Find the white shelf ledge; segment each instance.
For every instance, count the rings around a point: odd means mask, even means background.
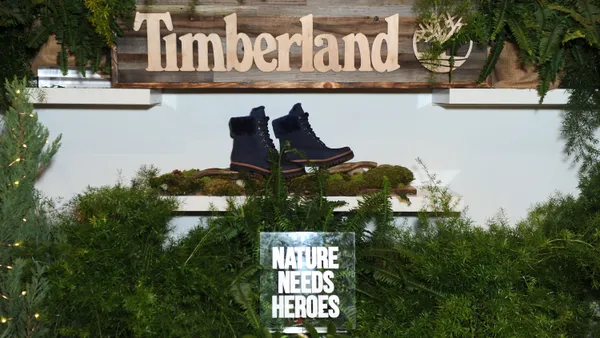
[[[489,88],[456,88],[452,89],[442,89],[433,91],[432,103],[447,107],[511,107],[515,108],[524,107],[547,108],[557,108],[565,105],[568,101],[569,94],[565,89],[555,89],[548,92],[540,105],[539,101],[540,97],[535,89],[490,88]]]
[[[228,198],[233,199],[236,203],[243,203],[245,197],[241,196],[231,197],[209,196],[175,196],[179,203],[178,212],[190,213],[199,212],[209,212],[214,211],[219,212],[223,212],[227,210],[228,203]],[[404,213],[417,213],[423,211],[428,203],[427,197],[417,195],[408,197],[411,203],[410,205],[406,202],[394,197],[390,197],[393,212]],[[346,205],[335,209],[335,212],[348,212],[358,207],[358,203],[361,197],[337,196],[326,197],[331,201],[345,201]],[[463,210],[463,200],[456,197],[456,211]]]
[[[34,105],[39,106],[118,106],[130,107],[132,106],[149,107],[162,103],[162,91],[154,89],[132,89],[110,88],[29,88],[29,92]]]

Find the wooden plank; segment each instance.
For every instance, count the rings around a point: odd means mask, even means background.
[[[321,5],[326,1],[320,0],[199,0],[197,6],[220,4],[250,5],[256,5],[265,4],[269,5],[276,4],[283,4],[287,5],[294,4],[308,5],[315,6]],[[151,3],[154,6],[163,6],[167,5],[176,6],[188,6],[190,1],[188,0],[136,0],[136,5],[141,6],[146,6]],[[352,6],[374,6],[374,0],[327,0],[327,5]],[[398,5],[412,5],[413,1],[409,0],[377,0],[375,6]]]
[[[143,69],[129,69],[125,70],[120,70],[119,79],[121,83],[141,81],[173,83],[186,82],[213,82],[215,73],[211,72],[168,72],[152,73],[148,72]]]
[[[249,88],[346,89],[387,89],[432,87],[432,77],[435,81],[434,88],[469,87],[489,87],[489,82],[478,84],[476,80],[488,54],[487,48],[473,48],[467,60],[453,72],[453,82],[449,85],[447,73],[431,73],[416,57],[413,39],[417,24],[412,11],[413,0],[201,0],[195,8],[194,16],[190,17],[188,0],[153,0],[152,12],[168,15],[172,23],[172,31],[162,22],[159,35],[148,40],[147,21],[138,26],[138,31],[129,30],[119,39],[113,59],[114,65],[114,85],[118,87],[145,88],[159,88],[240,89]],[[289,69],[266,69],[266,64],[256,65],[262,59],[253,57],[257,37],[266,33],[274,38],[287,35],[303,34],[303,24],[300,19],[312,14],[312,37],[325,34],[337,44],[337,61],[341,67],[345,67],[346,43],[343,39],[351,34],[364,34],[369,49],[365,55],[356,43],[352,45],[355,70],[345,68],[338,72],[327,71],[330,60],[328,53],[319,58],[320,51],[328,46],[326,41],[323,46],[312,45],[312,52],[295,43],[280,50],[279,42],[275,42],[275,50],[262,55],[265,62],[275,61],[277,67],[282,55],[289,55]],[[189,34],[216,34],[221,38],[218,59],[227,64],[228,56],[237,55],[238,62],[248,55],[252,61],[246,69],[231,69],[220,71],[209,71],[214,66],[215,54],[212,45],[199,56],[208,61],[208,68],[198,71],[193,71],[198,65],[198,44],[194,44],[193,50],[187,50],[183,59],[180,37]],[[387,34],[390,28],[386,18],[390,19],[396,14],[398,24],[394,44],[398,45],[393,55],[388,55],[388,41],[384,42],[380,52],[374,55],[372,49],[379,36]],[[252,47],[245,51],[241,42],[234,46],[227,42],[227,27],[233,27],[235,31],[248,37]],[[400,67],[389,72],[378,72],[389,58],[394,65],[397,59]],[[308,73],[299,70],[306,66],[306,57],[316,57],[313,70]],[[178,45],[168,53],[163,39],[166,35]],[[188,57],[192,58],[192,69],[177,71]],[[167,55],[177,62],[170,65],[171,71],[160,71],[167,63]],[[236,24],[226,26],[226,20],[232,12],[236,14]],[[149,41],[160,41],[160,48],[148,50]],[[367,60],[370,71],[359,71],[363,60]],[[418,43],[416,49],[422,51],[425,47],[423,43]],[[466,54],[467,46],[463,46],[458,55]],[[263,39],[260,50],[266,49],[267,45]],[[136,0],[139,6],[144,6],[145,0]],[[149,53],[151,59],[157,61],[149,63]]]
[[[362,17],[366,16],[375,17],[386,17],[395,14],[405,17],[409,17],[413,15],[412,6],[407,4],[383,6],[378,7],[359,5],[355,6],[333,5],[312,5],[308,4],[304,6],[276,5],[269,6],[263,5],[235,5],[216,4],[214,5],[200,5],[195,7],[195,17],[227,15],[234,13],[244,17],[269,17],[273,16],[294,18],[306,15],[311,14],[316,18],[339,17]],[[190,10],[188,5],[155,5],[148,8],[142,5],[137,9],[143,12],[161,13],[168,12],[172,14],[180,14],[189,15]]]
[[[418,68],[414,65],[409,68],[404,68],[392,73],[376,73],[372,72],[362,73],[342,72],[310,73],[303,73],[296,69],[289,72],[280,72],[266,73],[254,68],[247,72],[162,72],[155,74],[151,74],[142,69],[120,69],[120,78],[121,82],[153,81],[174,83],[181,82],[213,82],[217,83],[248,82],[265,82],[269,81],[280,82],[290,81],[295,82],[320,82],[324,76],[331,80],[329,81],[341,83],[364,82],[391,82],[396,81],[401,83],[428,82],[430,74],[422,71],[422,66]],[[472,79],[473,72],[457,72],[453,73],[453,80],[459,82],[465,82]],[[434,74],[437,82],[448,82],[448,74]],[[472,69],[479,71],[483,62],[478,67],[474,65]]]
[[[387,31],[387,22],[381,19],[375,19],[371,17],[336,17],[334,18],[314,18],[313,27],[314,35],[323,34],[333,34],[339,38],[349,34],[361,33],[371,38],[371,43],[377,34]],[[238,31],[246,34],[251,37],[255,37],[262,33],[267,32],[275,36],[288,33],[293,34],[302,32],[301,22],[297,18],[264,16],[260,18],[237,16]],[[176,32],[178,36],[190,33],[194,34],[199,33],[225,35],[225,24],[223,15],[195,20],[190,20],[188,15],[182,14],[171,14],[173,25],[177,29],[171,32],[162,24],[160,32],[161,36]],[[412,39],[416,24],[416,19],[408,17],[399,17],[399,36]],[[141,37],[145,40],[147,36],[146,24],[144,24],[139,31],[130,30],[125,32],[124,39],[132,37]]]
[[[144,63],[147,62],[147,55],[143,54],[122,54],[119,58],[119,69],[122,71],[140,69],[140,63]],[[415,57],[413,54],[402,53],[404,54],[397,54],[401,64],[401,68],[397,71],[399,76],[403,70],[410,69],[416,69],[420,70],[424,67]],[[486,55],[476,54],[475,57],[471,58],[463,65],[459,69],[462,73],[465,70],[480,70],[484,63]],[[299,69],[302,64],[301,55],[290,60],[290,67],[294,69]],[[208,58],[208,65],[214,65],[214,58],[211,53]],[[264,59],[269,62],[278,55],[270,55]],[[360,67],[360,58],[356,56],[354,65]],[[194,66],[197,66],[197,52],[194,55]],[[324,62],[329,63],[329,61],[326,57]]]
[[[408,4],[412,5],[413,1],[411,0],[379,0],[375,1],[371,0],[273,0],[276,2],[297,2],[308,3],[312,5],[326,4],[329,5],[361,6],[367,6],[376,7],[388,5]],[[146,5],[151,2],[153,6],[169,5],[189,6],[190,0],[136,0],[136,5]],[[237,0],[198,0],[198,6],[201,6],[209,4],[217,4],[230,2],[234,2],[238,4],[250,4],[254,2],[268,2],[272,0],[243,0],[245,1]]]
[[[264,82],[268,81],[283,82],[288,80],[294,82],[316,82],[322,80],[325,76],[333,82],[341,83],[364,82],[392,82],[394,81],[406,83],[411,82],[427,82],[429,78],[430,74],[422,71],[421,68],[414,68],[406,69],[402,68],[394,72],[388,73],[383,73],[367,72],[363,73],[355,72],[334,72],[320,73],[316,72],[310,73],[303,73],[296,69],[289,72],[280,72],[266,73],[256,69],[252,69],[247,72],[213,72],[214,76],[215,82],[247,82],[251,81]],[[470,80],[472,74],[465,72],[455,72],[453,76],[454,81],[462,82]],[[444,82],[448,80],[448,74],[436,74],[436,80]]]
[[[192,83],[144,82],[116,83],[115,88],[171,88],[194,89],[201,89],[210,91],[219,90],[232,90],[236,91],[245,90],[254,90],[258,89],[276,91],[274,92],[304,89],[312,90],[317,89],[336,90],[357,89],[363,92],[371,92],[392,91],[400,89],[451,88],[488,88],[487,83],[478,84],[471,81],[467,82],[455,82],[449,83],[446,81],[433,84],[422,82],[350,82],[346,83],[330,82],[229,82],[222,83],[202,82]]]

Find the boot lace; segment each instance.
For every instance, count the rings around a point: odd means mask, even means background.
[[[320,145],[325,146],[324,142],[318,137],[312,128],[308,120],[309,115],[306,111],[301,117],[300,115],[300,122],[303,128],[313,139],[317,141]]]
[[[274,142],[270,136],[268,128],[268,125],[269,117],[264,117],[266,118],[259,119],[257,122],[258,133],[261,138],[261,139],[267,146],[269,148],[276,151],[276,148]]]

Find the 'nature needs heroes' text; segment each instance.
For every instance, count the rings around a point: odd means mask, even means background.
[[[272,247],[272,268],[277,270],[277,295],[272,295],[272,318],[336,318],[340,315],[339,306],[340,301],[338,295],[332,294],[335,290],[333,270],[339,269],[338,258],[339,247]],[[313,269],[324,270],[326,271],[317,271]]]

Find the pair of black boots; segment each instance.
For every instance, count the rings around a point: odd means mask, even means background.
[[[287,115],[273,120],[274,133],[280,144],[280,149],[284,149],[284,145],[289,145],[290,151],[286,151],[280,158],[280,164],[283,177],[288,178],[301,176],[306,173],[305,166],[310,164],[320,168],[327,168],[351,160],[354,156],[353,152],[349,147],[337,148],[329,148],[314,132],[308,120],[309,114],[302,109],[301,104],[297,102]],[[255,175],[265,176],[271,173],[273,154],[280,156],[271,138],[268,127],[269,118],[265,113],[265,106],[253,108],[249,116],[235,117],[231,118],[229,122],[230,135],[233,140],[230,169],[239,172],[245,172]]]

